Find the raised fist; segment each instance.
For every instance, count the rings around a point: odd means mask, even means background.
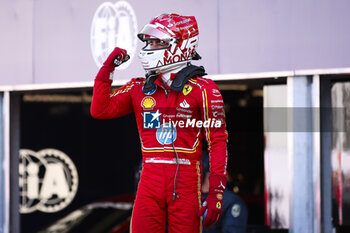
[[[130,58],[130,57],[127,53],[127,51],[118,47],[115,47],[115,48],[110,54],[106,60],[103,64],[105,65],[103,66],[107,66],[112,67],[110,66],[116,67],[120,66],[123,63],[129,60]]]

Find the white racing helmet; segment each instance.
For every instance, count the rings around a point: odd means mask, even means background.
[[[156,39],[165,42],[169,46],[162,48],[154,49],[150,49],[147,45],[140,50],[139,57],[145,70],[146,71],[153,71],[157,73],[164,73],[175,69],[187,63],[193,59],[199,59],[200,57],[196,52],[199,36],[198,26],[194,16],[181,16],[177,14],[163,14],[156,17],[150,21],[150,23],[145,25],[138,35],[139,39],[145,42]]]

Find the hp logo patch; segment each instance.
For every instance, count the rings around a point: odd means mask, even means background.
[[[151,129],[160,128],[160,123],[161,119],[160,118],[161,114],[158,109],[156,112],[144,112],[143,115],[143,125],[144,129]]]
[[[170,123],[165,123],[161,125],[159,129],[157,129],[156,136],[158,142],[163,145],[165,144],[169,144],[173,143],[176,139],[177,135],[177,132],[175,127],[172,127]]]

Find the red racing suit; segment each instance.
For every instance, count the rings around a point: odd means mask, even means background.
[[[114,92],[110,92],[111,85],[110,81],[96,79],[94,86],[91,113],[94,118],[103,119],[109,119],[123,116],[134,112],[140,137],[143,157],[143,165],[131,222],[131,232],[165,232],[167,218],[170,232],[182,232],[201,233],[202,219],[198,214],[201,204],[201,167],[200,162],[202,154],[202,139],[207,141],[210,158],[210,168],[211,176],[226,176],[227,156],[227,135],[225,123],[224,106],[221,94],[216,85],[212,80],[196,76],[189,79],[181,92],[174,91],[164,84],[161,77],[155,80],[156,88],[148,93],[143,94],[144,78],[135,78]]]

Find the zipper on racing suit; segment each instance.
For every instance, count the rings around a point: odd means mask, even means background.
[[[179,158],[177,152],[175,148],[174,141],[174,126],[172,120],[169,122],[171,123],[171,127],[172,131],[171,130],[172,140],[172,146],[175,154],[176,160],[176,164],[177,166],[176,171],[174,177],[174,186],[173,197],[173,201],[175,201],[176,197],[179,198],[178,194],[177,196],[177,191],[176,191],[179,179],[180,173]],[[164,91],[165,91],[166,96],[167,100],[169,95],[169,90],[166,85],[162,79],[160,79],[161,82],[163,86]]]

